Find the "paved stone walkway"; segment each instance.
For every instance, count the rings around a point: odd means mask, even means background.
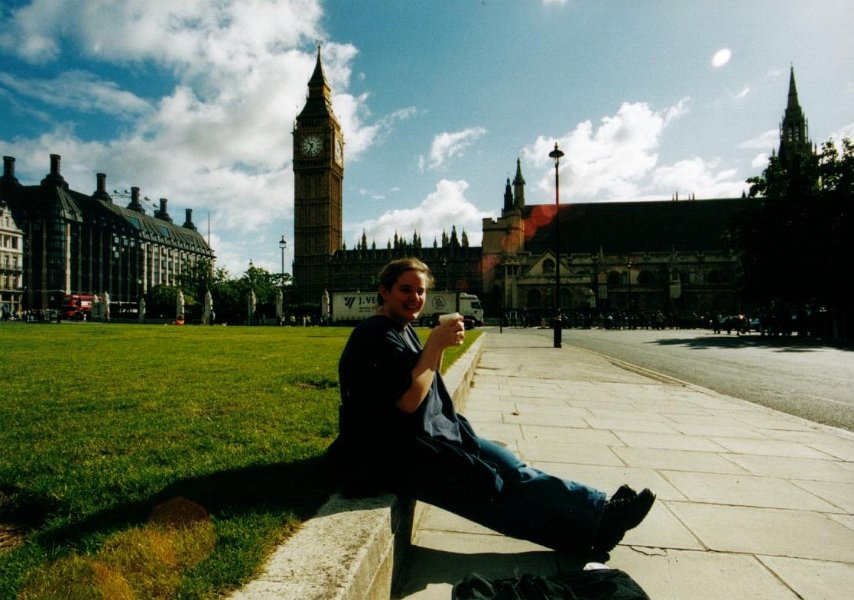
[[[632,370],[598,355],[569,346],[554,350],[551,337],[524,330],[507,329],[490,333],[464,412],[482,436],[505,443],[532,466],[612,492],[622,483],[654,489],[659,497],[648,518],[613,551],[609,565],[630,573],[654,600],[748,599],[752,600],[839,599],[854,597],[854,435],[641,370]],[[450,599],[452,584],[473,570],[494,578],[528,572],[547,574],[563,568],[559,555],[537,545],[504,537],[434,507],[423,506],[404,574],[401,598],[412,600]]]

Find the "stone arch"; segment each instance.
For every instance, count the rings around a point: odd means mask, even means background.
[[[658,281],[658,279],[653,271],[646,270],[642,270],[638,275],[637,279],[638,285],[649,286],[655,285]]]

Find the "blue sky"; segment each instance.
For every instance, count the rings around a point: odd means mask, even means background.
[[[409,238],[416,229],[427,244],[455,225],[479,245],[482,218],[499,215],[505,182],[521,159],[528,204],[553,202],[554,165],[547,155],[557,141],[566,154],[561,164],[561,202],[625,200],[736,197],[745,189],[744,179],[761,173],[778,141],[778,128],[785,106],[790,65],[794,65],[799,94],[815,144],[854,133],[854,3],[847,0],[744,0],[696,2],[672,0],[181,0],[4,0],[0,9],[0,152],[16,158],[16,175],[24,184],[36,184],[49,170],[51,152],[62,155],[62,174],[74,190],[95,191],[95,172],[106,172],[108,190],[138,187],[153,203],[168,197],[172,219],[183,222],[185,208],[193,208],[196,225],[207,236],[208,222],[219,265],[239,276],[251,261],[276,273],[280,270],[279,238],[290,240],[285,262],[290,265],[293,230],[292,122],[303,105],[319,42],[347,145],[344,200],[345,242],[351,248],[363,232],[382,247],[396,232]]]

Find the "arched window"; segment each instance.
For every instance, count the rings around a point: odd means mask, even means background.
[[[657,284],[657,279],[656,274],[650,271],[644,270],[638,274],[637,280],[639,285],[650,286]]]
[[[536,289],[530,289],[527,294],[527,308],[541,308],[542,297],[540,291]]]
[[[545,259],[542,264],[542,270],[544,274],[554,273],[555,269],[555,261],[551,259]]]

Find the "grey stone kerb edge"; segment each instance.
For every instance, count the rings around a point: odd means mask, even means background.
[[[413,520],[413,508],[409,502],[401,502],[393,495],[347,501],[335,493],[316,515],[303,524],[299,531],[269,557],[258,577],[230,596],[230,600],[262,600],[287,598],[305,600],[389,600],[396,568],[410,543]],[[483,341],[487,334],[482,333],[466,352],[451,366],[443,377],[458,409],[463,408],[475,369],[481,357]]]

